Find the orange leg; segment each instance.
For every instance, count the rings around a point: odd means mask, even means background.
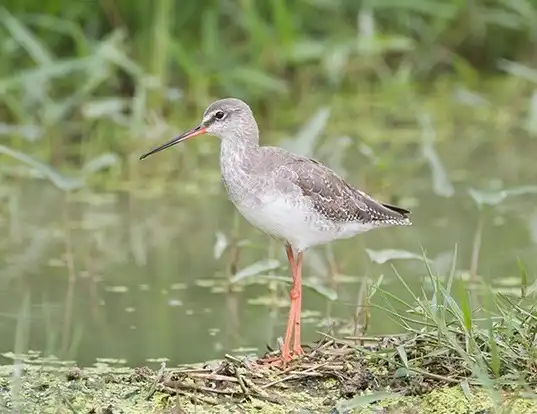
[[[301,300],[302,294],[301,275],[303,259],[303,253],[298,253],[296,262],[294,257],[292,248],[288,245],[286,249],[287,256],[291,267],[292,275],[292,287],[290,291],[290,296],[291,302],[289,311],[288,320],[284,342],[281,348],[280,358],[269,358],[260,360],[261,363],[273,366],[280,366],[285,367],[287,363],[291,360],[291,340],[294,335],[293,347],[292,351],[295,356],[305,355],[300,341],[301,333]]]
[[[286,251],[287,255],[291,268],[293,283],[290,295],[291,303],[288,317],[288,321],[283,345],[281,349],[281,359],[284,363],[287,362],[291,359],[290,351],[291,343],[291,339],[293,332],[293,327],[295,326],[296,304],[297,295],[295,291],[296,269],[297,266],[294,259],[292,248],[288,245],[286,247]]]
[[[295,311],[294,320],[294,338],[293,353],[296,355],[304,355],[304,352],[301,346],[301,310],[302,288],[301,278],[303,258],[303,254],[301,251],[297,256],[297,260],[295,274],[293,280],[293,290],[295,290],[297,298],[295,304],[294,313]]]

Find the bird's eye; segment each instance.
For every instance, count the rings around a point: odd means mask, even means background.
[[[215,118],[220,120],[224,118],[225,115],[223,111],[217,111],[214,115]]]

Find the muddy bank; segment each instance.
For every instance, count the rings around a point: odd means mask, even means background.
[[[80,368],[50,359],[45,361],[36,355],[27,355],[21,363],[0,367],[0,412],[15,410],[20,413],[100,413],[105,414],[128,413],[299,413],[340,413],[344,412],[367,413],[475,413],[486,414],[501,405],[511,413],[537,413],[537,403],[529,398],[522,398],[513,391],[486,390],[463,378],[465,372],[458,367],[432,366],[437,371],[405,372],[395,360],[391,363],[378,357],[378,351],[387,350],[394,344],[387,341],[378,343],[373,347],[358,348],[331,340],[325,340],[308,349],[306,356],[284,368],[272,366],[261,360],[228,356],[223,360],[170,368],[163,367],[157,371],[144,367],[132,369],[104,364],[89,368]],[[449,369],[458,370],[459,376],[455,375]]]

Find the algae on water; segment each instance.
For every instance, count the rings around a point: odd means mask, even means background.
[[[516,394],[485,389],[462,382],[458,384],[418,375],[401,380],[399,371],[379,367],[378,361],[359,353],[357,350],[333,341],[325,341],[309,351],[305,358],[293,362],[284,369],[261,363],[261,359],[249,360],[228,356],[222,361],[155,370],[145,367],[134,369],[103,364],[89,368],[79,368],[72,364],[51,363],[33,357],[16,364],[0,366],[0,412],[69,414],[76,413],[114,414],[147,413],[282,413],[298,412],[305,413],[446,413],[451,414],[488,413],[501,404],[506,413],[537,413],[537,402],[529,398],[516,398]],[[376,393],[384,394],[384,398],[367,398]]]

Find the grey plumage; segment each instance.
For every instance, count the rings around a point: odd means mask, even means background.
[[[185,140],[207,133],[217,136],[221,139],[220,161],[222,178],[230,198],[242,215],[253,225],[273,237],[285,243],[293,281],[290,297],[291,302],[285,338],[281,351],[281,360],[284,364],[291,359],[291,338],[294,334],[292,353],[297,356],[305,354],[300,343],[300,322],[302,287],[301,276],[304,251],[310,247],[353,236],[380,226],[401,225],[410,225],[409,212],[402,208],[378,202],[367,194],[352,187],[334,172],[317,161],[293,154],[281,148],[259,145],[259,131],[252,112],[248,105],[237,99],[229,98],[216,101],[207,108],[199,125],[143,155],[141,159]]]
[[[250,107],[240,99],[226,98],[214,102],[205,110],[201,124],[197,127],[143,156],[144,157],[190,137],[204,133],[215,135],[221,139],[220,161],[222,178],[231,200],[246,219],[266,233],[291,245],[299,252],[312,246],[327,243],[333,240],[350,237],[376,227],[411,225],[408,210],[377,201],[367,194],[353,187],[331,170],[317,161],[297,155],[278,147],[260,146],[258,127]]]

